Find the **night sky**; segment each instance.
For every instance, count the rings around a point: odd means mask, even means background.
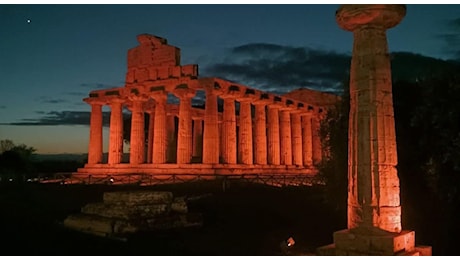
[[[352,46],[352,33],[341,30],[335,22],[335,12],[339,5],[3,5],[0,10],[0,139],[10,139],[19,144],[23,143],[38,149],[38,153],[83,153],[87,151],[89,131],[89,116],[90,106],[82,101],[91,90],[123,86],[126,69],[127,50],[137,45],[136,35],[143,33],[153,34],[167,39],[168,43],[181,49],[182,64],[199,64],[200,77],[217,76],[253,87],[281,94],[302,87],[337,92],[339,84],[346,78]],[[440,59],[458,59],[460,47],[460,5],[408,5],[406,16],[399,26],[387,31],[390,51],[409,52]],[[107,147],[108,129],[104,129],[104,146]]]

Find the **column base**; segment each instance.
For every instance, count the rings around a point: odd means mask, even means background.
[[[432,250],[431,246],[415,246],[415,231],[404,230],[399,233],[392,233],[376,228],[366,228],[358,227],[358,228],[342,230],[334,232],[333,237],[335,243],[317,248],[317,254],[324,256],[328,255],[339,256],[365,255],[370,256],[432,256]]]

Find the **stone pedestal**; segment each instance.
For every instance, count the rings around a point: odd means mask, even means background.
[[[415,247],[415,232],[413,231],[404,230],[398,233],[393,233],[378,229],[355,228],[337,231],[333,234],[334,240],[334,244],[329,245],[318,248],[318,255],[325,255],[349,256],[354,255],[385,256],[395,255],[404,256],[408,256],[431,255],[431,251],[423,248],[425,247]]]

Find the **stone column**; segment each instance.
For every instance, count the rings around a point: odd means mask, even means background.
[[[203,148],[203,163],[208,164],[219,164],[219,143],[218,120],[218,107],[217,105],[218,93],[214,86],[207,86],[206,91],[205,112],[204,125]]]
[[[88,164],[97,164],[102,163],[102,158],[103,150],[102,146],[103,142],[103,131],[102,133],[103,120],[102,105],[105,103],[91,98],[86,98],[84,101],[91,105],[90,130],[89,144],[88,153]]]
[[[223,118],[222,127],[222,139],[223,137],[222,143],[223,147],[222,151],[222,155],[224,163],[231,164],[237,164],[237,148],[236,125],[235,100],[234,98],[224,98]]]
[[[313,116],[311,121],[312,129],[312,155],[313,163],[314,165],[318,165],[322,160],[322,147],[320,133],[320,117],[319,119],[317,115],[314,118]]]
[[[291,114],[291,120],[292,142],[292,148],[293,160],[293,164],[300,166],[303,165],[302,146],[302,133],[301,118],[300,111],[292,111]]]
[[[145,97],[133,95],[129,97],[132,102],[132,113],[131,124],[130,147],[130,164],[141,164],[145,162],[145,156],[144,152],[145,144],[144,118],[144,104],[147,99]]]
[[[254,154],[255,164],[262,165],[267,165],[267,136],[266,131],[267,133],[266,114],[266,104],[255,104],[255,113],[254,142],[254,146],[255,152]]]
[[[267,137],[268,145],[268,164],[273,165],[280,165],[280,143],[279,120],[279,111],[277,105],[268,105],[268,139]]]
[[[199,119],[197,119],[193,121],[193,156],[196,157],[202,157],[203,137],[203,128],[202,123],[203,125],[203,120]]]
[[[179,110],[178,138],[177,143],[177,158],[176,163],[181,164],[190,163],[192,156],[192,133],[191,102],[191,98],[195,95],[195,91],[191,89],[185,88],[175,89],[174,94],[180,99]]]
[[[153,149],[153,157],[152,162],[155,164],[162,164],[166,162],[166,150],[167,146],[166,139],[167,138],[166,131],[166,108],[167,96],[166,92],[162,91],[157,91],[150,95],[154,98],[156,103],[155,106],[154,130]]]
[[[147,154],[147,163],[152,163],[153,148],[154,130],[155,111],[154,109],[151,109],[146,111],[149,115],[148,137]]]
[[[166,133],[167,139],[166,144],[167,142],[166,155],[166,162],[168,163],[172,163],[176,162],[177,154],[177,143],[176,132],[175,115],[167,113],[166,118]]]
[[[280,149],[281,154],[280,155],[280,164],[283,165],[292,165],[292,149],[291,130],[290,111],[288,110],[280,109]]]
[[[311,114],[305,114],[307,115],[302,115],[302,135],[303,165],[306,166],[312,166],[313,162],[312,157],[312,129],[311,118]]]
[[[117,164],[121,163],[122,158],[123,154],[123,121],[122,108],[122,104],[124,100],[120,98],[114,98],[109,101],[111,109],[110,124],[109,143],[108,164]]]
[[[239,140],[238,151],[238,158],[240,163],[249,165],[253,164],[253,153],[252,130],[251,104],[249,100],[240,100],[239,129],[239,135],[238,142]]]
[[[399,192],[399,181],[396,168],[397,156],[392,95],[392,86],[390,62],[386,34],[386,30],[397,25],[405,15],[406,9],[404,5],[342,5],[336,13],[336,20],[341,28],[353,32],[354,38],[353,50],[350,74],[350,106],[349,129],[349,163],[348,174],[349,178],[348,197],[348,228],[363,227],[373,227],[392,232],[401,232],[401,212]]]

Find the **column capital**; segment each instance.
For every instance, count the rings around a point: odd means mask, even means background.
[[[82,100],[90,105],[106,105],[107,103],[106,101],[96,97],[87,97]]]
[[[157,103],[162,101],[166,102],[167,98],[167,92],[164,90],[159,90],[149,93],[149,96],[153,98]]]
[[[127,101],[123,98],[117,96],[115,97],[111,97],[107,99],[107,103],[110,105],[115,104],[122,104],[126,102]]]
[[[347,4],[340,6],[336,13],[336,21],[341,28],[348,31],[353,31],[364,27],[373,28],[380,28],[384,30],[394,27],[403,19],[406,13],[406,5],[382,4]]]
[[[176,88],[172,93],[177,97],[180,99],[188,99],[192,98],[196,95],[196,91],[194,89],[186,88]]]

